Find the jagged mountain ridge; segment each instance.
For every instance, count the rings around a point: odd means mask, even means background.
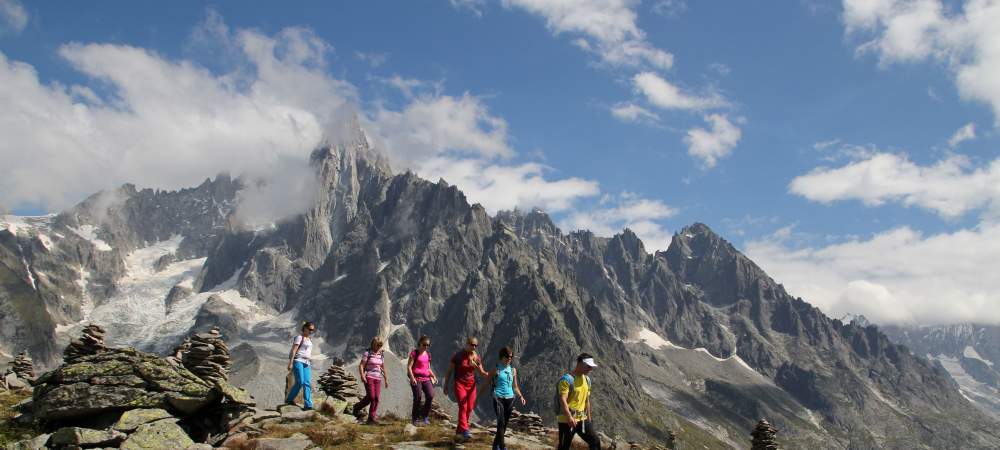
[[[906,346],[914,354],[923,356],[941,365],[959,385],[961,393],[988,414],[1000,420],[1000,327],[992,325],[965,323],[951,325],[929,326],[887,326],[882,328],[893,341]]]
[[[265,230],[244,230],[230,220],[240,182],[223,176],[192,190],[167,193],[125,188],[124,205],[97,221],[97,196],[35,230],[0,231],[1,310],[5,321],[29,322],[2,342],[9,350],[26,346],[51,361],[57,360],[56,329],[87,318],[85,297],[92,296],[97,308],[129,282],[130,256],[149,250],[154,242],[178,241],[154,261],[173,284],[164,295],[159,327],[179,336],[192,327],[223,323],[232,339],[256,349],[254,373],[240,373],[250,385],[265,374],[263,360],[279,359],[297,319],[316,320],[323,339],[317,349],[331,356],[355,357],[377,330],[396,354],[405,353],[422,333],[435,336],[435,368],[443,374],[448,354],[468,335],[479,335],[485,356],[508,344],[516,350],[527,394],[545,416],[554,381],[581,348],[595,353],[602,362],[595,397],[601,426],[610,431],[655,438],[667,428],[686,431],[685,436],[704,435],[716,445],[742,446],[752,424],[765,414],[790,441],[815,448],[937,448],[959,443],[965,448],[990,448],[1000,442],[994,422],[970,408],[943,370],[889,342],[877,329],[834,321],[800,299],[791,297],[756,265],[704,225],[697,223],[676,233],[667,251],[648,254],[639,238],[629,230],[606,239],[585,231],[563,234],[543,212],[489,214],[479,205],[470,205],[461,191],[443,181],[434,184],[411,173],[395,174],[359,131],[341,145],[321,147],[311,157],[320,181],[314,206],[309,212]],[[37,248],[38,233],[58,233],[62,226],[94,226],[91,232],[59,239],[56,254]],[[62,267],[49,283],[32,281],[44,264]],[[49,298],[25,312],[30,296]],[[141,345],[169,346],[169,338]],[[49,318],[44,323],[31,322],[32,314]],[[204,212],[207,204],[220,206],[212,215]]]

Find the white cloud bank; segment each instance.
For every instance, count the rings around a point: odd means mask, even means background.
[[[354,114],[359,115],[373,141],[399,169],[410,168],[431,180],[443,177],[490,210],[539,207],[557,213],[574,210],[577,200],[600,195],[598,182],[574,177],[550,180],[551,169],[535,163],[507,163],[515,156],[506,121],[492,113],[481,97],[467,93],[457,96],[444,95],[440,84],[395,77],[397,87],[407,87],[405,105],[393,110],[378,103],[367,108],[359,104],[356,86],[331,76],[327,60],[334,48],[305,28],[287,28],[272,36],[249,30],[231,31],[217,14],[211,11],[192,35],[198,45],[218,45],[235,70],[216,74],[192,60],[172,60],[144,48],[120,44],[70,43],[58,48],[59,56],[90,79],[82,85],[44,84],[33,66],[0,55],[0,147],[4,176],[0,178],[0,205],[12,208],[31,205],[59,211],[92,193],[131,181],[145,187],[173,189],[192,186],[222,171],[246,175],[255,185],[241,196],[240,217],[252,224],[267,223],[305,210],[313,188],[307,163],[309,153],[323,138],[338,139],[337,134]]]
[[[984,102],[992,107],[996,120],[1000,122],[1000,49],[1000,0],[968,0],[946,3],[941,0],[843,0],[844,20],[848,35],[865,35],[870,39],[859,46],[859,51],[877,54],[882,65],[935,61],[945,64],[953,74],[960,95],[966,99]]]
[[[775,279],[784,284],[791,294],[802,297],[832,317],[840,317],[846,314],[863,314],[877,323],[916,324],[945,324],[965,322],[1000,323],[1000,277],[992,276],[1000,255],[1000,224],[983,223],[974,228],[947,233],[925,235],[908,227],[901,227],[878,234],[868,239],[854,239],[844,243],[822,247],[795,248],[790,242],[790,230],[786,229],[769,237],[747,243],[745,252]]]
[[[669,245],[672,235],[660,222],[675,215],[676,209],[658,200],[645,199],[633,193],[624,192],[616,196],[606,196],[601,207],[583,211],[577,211],[567,216],[559,225],[566,230],[589,230],[600,236],[611,236],[625,228],[631,229],[643,241],[646,251],[665,250]]]
[[[922,166],[914,163],[904,154],[884,153],[878,152],[843,166],[835,168],[821,167],[794,179],[789,186],[790,192],[821,203],[828,203],[845,200],[861,200],[865,205],[878,206],[890,201],[926,209],[946,218],[955,218],[975,210],[985,210],[987,216],[1000,217],[1000,158],[984,167],[971,168],[968,160],[961,156],[952,156],[930,165]]]

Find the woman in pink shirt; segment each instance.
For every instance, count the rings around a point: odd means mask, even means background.
[[[359,367],[360,377],[365,386],[366,396],[353,407],[353,412],[356,417],[360,410],[370,405],[367,421],[368,424],[378,424],[376,417],[380,397],[381,387],[384,380],[385,388],[389,388],[388,378],[385,371],[384,364],[383,349],[384,343],[381,338],[376,336],[371,342],[369,350],[363,354]]]
[[[413,398],[411,417],[414,425],[429,425],[429,414],[433,399],[433,385],[437,383],[436,376],[431,367],[431,356],[428,350],[431,341],[429,336],[424,335],[419,339],[417,348],[410,352],[407,365],[408,375],[410,381]],[[421,405],[421,393],[425,399]]]

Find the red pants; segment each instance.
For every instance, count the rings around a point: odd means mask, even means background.
[[[357,416],[358,412],[365,407],[370,405],[369,409],[368,418],[369,421],[374,421],[376,418],[380,395],[381,379],[368,377],[365,384],[366,396],[358,403],[353,408],[354,415]]]
[[[458,422],[456,432],[463,433],[469,430],[469,418],[475,407],[476,399],[476,385],[475,380],[469,382],[455,381],[455,393],[458,406]]]

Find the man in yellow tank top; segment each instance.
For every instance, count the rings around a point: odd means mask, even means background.
[[[569,450],[575,435],[579,435],[588,445],[591,450],[600,450],[600,441],[592,422],[592,412],[590,399],[591,385],[589,374],[597,365],[592,356],[586,353],[578,355],[576,365],[572,372],[563,376],[558,383],[558,391],[562,413],[558,417],[559,436],[557,449],[562,450]]]

